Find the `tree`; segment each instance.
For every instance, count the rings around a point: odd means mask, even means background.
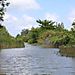
[[[64,30],[64,23],[62,22],[60,23],[56,23],[56,30],[60,30],[58,31]]]
[[[28,43],[37,43],[38,36],[38,32],[39,32],[37,28],[32,27],[28,34],[27,33],[28,38],[27,36],[28,39]]]
[[[4,21],[4,17],[6,8],[9,4],[10,3],[6,1],[8,0],[0,0],[0,29],[2,26],[2,21]]]
[[[21,33],[22,36],[24,36],[28,34],[29,30],[27,29],[23,29]]]
[[[72,24],[72,28],[71,29],[72,33],[74,36],[75,38],[75,19]]]
[[[75,19],[72,24],[73,28],[72,30],[75,31]]]
[[[39,19],[40,20],[37,20],[35,21],[41,25],[38,25],[42,27],[40,28],[49,29],[54,29],[54,23],[56,23],[51,20],[50,21],[48,20],[43,20],[43,21]]]

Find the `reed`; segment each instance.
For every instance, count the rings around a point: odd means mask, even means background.
[[[74,57],[75,57],[75,47],[74,46],[70,46],[66,47],[67,46],[64,46],[60,47],[59,53],[63,56]]]

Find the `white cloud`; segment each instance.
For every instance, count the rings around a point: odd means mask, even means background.
[[[22,31],[22,29],[25,29],[23,28],[28,29],[29,29],[33,27],[38,27],[38,24],[36,23],[36,19],[33,17],[25,14],[21,16],[15,16],[11,14],[9,14],[9,13],[5,15],[5,24],[10,33],[15,36],[16,35]],[[58,20],[58,16],[54,14],[46,13],[45,15],[45,19],[56,21]]]
[[[37,25],[34,17],[29,16],[25,14],[23,16],[19,17],[17,17],[13,15],[9,14],[8,16],[8,13],[5,17],[5,22],[4,23],[8,30],[10,31],[8,32],[15,36],[23,30],[21,29],[25,29],[23,28],[28,29],[29,29],[33,27],[37,27]]]
[[[38,0],[9,0],[7,1],[11,3],[10,4],[7,10],[7,12],[4,17],[4,21],[5,19],[4,24],[9,32],[10,33],[13,35],[15,35],[19,33],[20,33],[23,28],[27,28],[30,29],[33,25],[33,27],[37,27],[37,25],[35,19],[35,18],[25,14],[25,13],[30,12],[26,10],[29,10],[40,9],[40,6],[38,2],[36,1]],[[16,15],[16,16],[15,17],[15,15]]]
[[[23,19],[28,22],[31,23],[33,21],[34,21],[36,20],[32,17],[27,15],[23,15]]]
[[[5,20],[17,21],[18,19],[18,18],[14,16],[9,14],[5,14],[4,19]]]
[[[29,29],[33,26],[35,26],[35,21],[34,17],[32,17],[27,15],[24,15],[22,16],[23,22],[21,22],[27,26],[25,27]]]
[[[75,19],[75,8],[74,11],[73,9],[69,15],[68,20],[72,23]]]
[[[40,5],[35,1],[37,0],[14,0],[16,1],[12,0],[10,0],[8,1],[12,4],[9,5],[13,5],[9,7],[17,8],[22,10],[31,9],[39,9],[40,7]]]
[[[49,20],[57,21],[59,17],[58,15],[51,13],[46,13],[45,16],[46,19]]]

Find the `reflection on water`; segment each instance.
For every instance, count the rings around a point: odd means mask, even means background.
[[[57,52],[60,50],[57,49],[41,48],[37,46],[34,46],[28,45],[24,48],[22,48],[8,49],[2,50],[0,53],[0,70],[2,71],[7,75],[75,75],[75,58],[62,57],[58,55],[57,56]]]

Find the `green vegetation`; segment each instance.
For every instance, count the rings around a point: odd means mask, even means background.
[[[69,54],[71,53],[71,56],[74,52],[75,54],[74,50],[75,48],[75,21],[73,22],[72,27],[70,31],[64,28],[64,23],[60,22],[62,23],[58,23],[51,20],[52,21],[46,20],[36,20],[37,23],[39,23],[39,27],[36,28],[32,27],[31,30],[25,29],[22,30],[21,35],[18,34],[15,39],[14,37],[13,37],[9,34],[4,26],[2,26],[2,21],[4,21],[3,17],[4,19],[4,16],[6,7],[11,3],[7,2],[7,0],[0,0],[1,7],[0,8],[0,48],[9,48],[24,47],[24,43],[22,42],[26,42],[32,44],[38,44],[44,47],[51,47],[60,48],[60,51],[58,51],[62,54]],[[72,51],[73,51],[73,53],[71,52]]]
[[[72,28],[69,30],[65,29],[64,27],[64,23],[60,22],[62,23],[58,23],[51,20],[52,21],[46,20],[36,20],[37,23],[39,23],[39,27],[36,28],[32,27],[31,30],[25,29],[22,30],[21,35],[18,34],[15,39],[14,37],[13,37],[9,34],[4,26],[2,26],[2,21],[4,21],[3,17],[4,19],[4,17],[6,6],[8,6],[10,3],[7,2],[7,0],[0,0],[1,7],[0,8],[0,48],[9,48],[20,47],[24,47],[24,43],[22,42],[26,42],[32,44],[38,44],[44,47],[51,47],[60,48],[60,51],[59,52],[63,55],[72,56],[72,53],[74,57],[75,55],[75,20],[72,24]],[[68,54],[70,55],[67,55]]]
[[[3,20],[4,22],[4,17],[6,8],[10,3],[6,1],[8,0],[0,0],[0,49],[3,48],[13,48],[20,47],[24,47],[24,44],[21,37],[19,37],[19,36],[15,38],[10,35],[7,31],[6,29],[2,24]]]
[[[3,28],[0,28],[0,49],[3,48],[11,48],[24,47],[24,44],[21,38],[19,37],[15,37],[17,38],[12,37],[7,31],[5,27],[1,27]]]
[[[69,31],[65,29],[64,28],[64,24],[63,23],[59,23],[51,21],[45,20],[41,21],[43,20],[37,20],[36,22],[40,24],[39,26],[41,26],[36,28],[32,27],[31,30],[26,30],[28,29],[24,30],[26,29],[22,30],[21,35],[22,36],[24,41],[32,44],[35,43],[37,43],[43,45],[43,44],[46,45],[50,45],[48,46],[53,45],[55,47],[59,47],[59,46],[68,44],[70,40],[71,37],[70,38],[69,33],[71,35],[71,31]]]
[[[31,44],[35,44],[36,43],[44,47],[51,47],[60,48],[60,53],[63,52],[64,49],[65,53],[68,53],[66,51],[67,49],[69,53],[69,49],[71,51],[71,47],[73,49],[75,49],[73,46],[75,46],[75,22],[73,22],[72,27],[70,31],[64,28],[64,24],[63,23],[59,23],[47,20],[42,20],[44,21],[40,20],[35,21],[38,23],[39,23],[39,27],[36,28],[32,27],[31,30],[26,29],[22,30],[21,35],[21,36],[23,39],[23,41]],[[66,46],[66,50],[65,48]],[[69,48],[68,47],[69,45]]]

